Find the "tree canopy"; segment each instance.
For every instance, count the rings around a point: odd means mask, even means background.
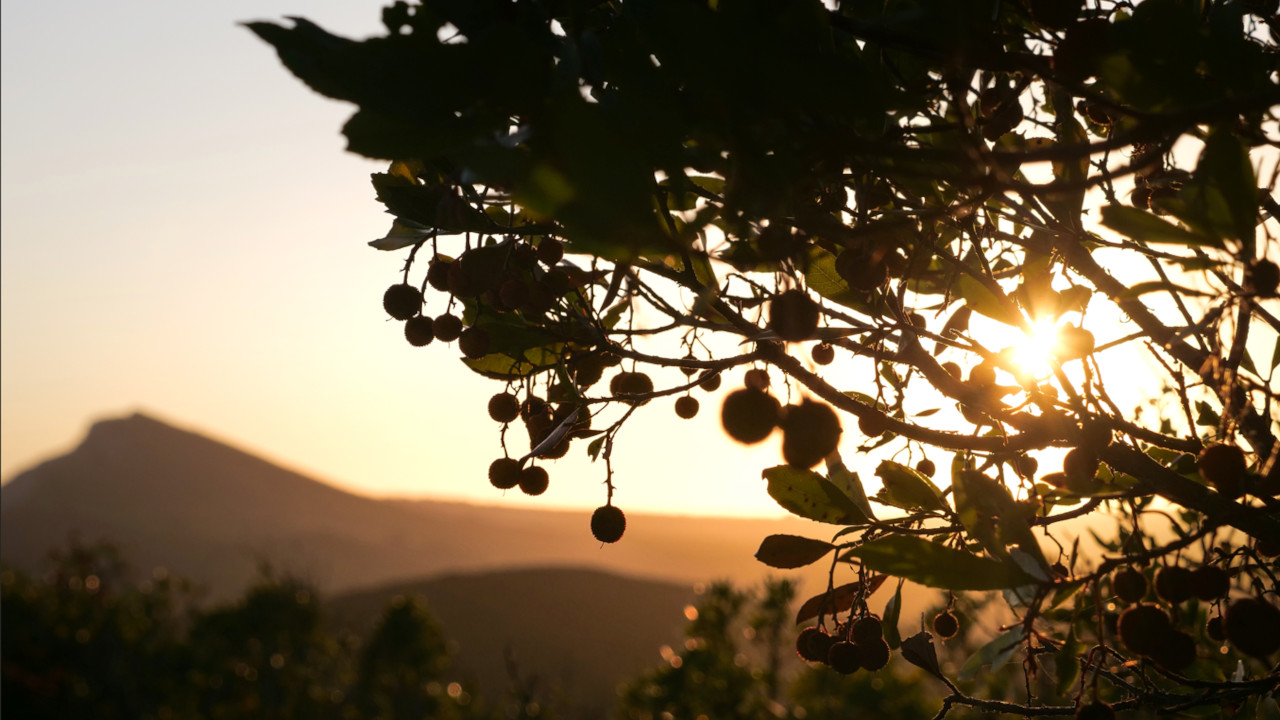
[[[427,0],[384,8],[385,35],[359,41],[338,37],[303,19],[248,24],[311,89],[358,106],[344,128],[351,152],[391,162],[372,182],[393,228],[370,245],[405,258],[383,304],[415,346],[455,341],[468,368],[505,385],[488,403],[508,453],[489,468],[493,485],[540,495],[550,480],[543,463],[578,447],[601,462],[606,494],[590,528],[605,543],[624,537],[625,517],[613,504],[612,451],[620,429],[639,412],[698,413],[698,392],[741,378],[719,406],[725,432],[746,444],[781,434],[782,464],[762,471],[770,493],[786,510],[833,526],[829,538],[767,537],[757,557],[782,569],[830,561],[831,586],[803,606],[798,622],[816,619],[815,642],[855,646],[868,594],[892,577],[952,591],[1000,590],[1018,618],[993,654],[1019,648],[1028,677],[1052,653],[1069,705],[981,704],[938,671],[928,633],[900,640],[886,621],[886,643],[952,689],[942,712],[961,704],[1005,712],[1070,715],[1140,707],[1169,711],[1256,699],[1276,689],[1280,627],[1273,559],[1280,551],[1276,368],[1280,362],[1276,251],[1280,21],[1274,1],[872,0],[773,3],[762,0]],[[1066,523],[1098,512],[1116,515],[1122,532],[1094,553],[1067,539]]]

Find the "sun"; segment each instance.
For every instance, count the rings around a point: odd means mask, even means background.
[[[1043,378],[1053,373],[1052,359],[1059,340],[1058,322],[1049,317],[1042,317],[1031,324],[1030,329],[1014,343],[1014,363],[1023,371],[1035,378]]]

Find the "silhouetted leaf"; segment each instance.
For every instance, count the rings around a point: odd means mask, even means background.
[[[965,551],[953,549],[915,536],[898,535],[879,538],[847,551],[847,556],[860,558],[864,565],[878,572],[904,578],[925,586],[957,590],[990,590],[1014,587],[1034,583],[1033,579],[1013,565],[981,557]]]
[[[836,547],[828,542],[795,535],[777,534],[765,537],[755,555],[756,559],[769,566],[782,569],[792,569],[806,566],[820,559]]]
[[[1188,246],[1208,246],[1221,247],[1221,242],[1213,238],[1192,232],[1172,224],[1152,214],[1133,207],[1117,204],[1111,204],[1101,208],[1101,220],[1102,224],[1140,243],[1173,243]]]
[[[971,655],[962,668],[958,676],[960,681],[967,681],[976,677],[983,667],[989,665],[993,672],[1005,664],[1022,645],[1025,633],[1025,629],[1020,625],[995,638]]]
[[[904,581],[899,578],[894,594],[886,604],[882,617],[882,621],[884,637],[891,649],[897,649],[902,642],[898,627],[902,603],[902,589]]]
[[[938,663],[936,651],[932,642],[932,634],[922,631],[903,640],[901,644],[901,651],[903,658],[912,664],[939,678],[943,677]]]
[[[844,525],[865,524],[868,520],[857,506],[828,480],[816,472],[783,465],[767,469],[762,474],[767,483],[769,493],[781,507],[796,515],[821,522]]]
[[[1017,326],[1019,319],[1017,311],[1013,309],[1012,304],[1004,302],[991,290],[978,280],[966,274],[961,274],[956,278],[955,290],[958,295],[965,300],[967,307],[983,315],[1006,324]]]
[[[874,512],[858,475],[847,468],[839,457],[838,451],[834,451],[826,460],[829,481],[856,505],[866,518],[871,519],[875,518]]]
[[[854,582],[839,586],[814,596],[805,601],[797,611],[796,624],[801,624],[820,615],[847,611],[858,597],[868,597],[876,592],[888,578],[883,575],[873,575],[867,579],[865,591],[861,582]]]

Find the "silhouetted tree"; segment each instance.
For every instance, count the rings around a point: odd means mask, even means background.
[[[1012,628],[1028,694],[1013,703],[966,694],[936,667],[928,634],[902,639],[901,654],[949,688],[942,710],[963,706],[1016,714],[1095,714],[1140,707],[1156,712],[1257,702],[1276,688],[1280,624],[1272,559],[1280,552],[1275,367],[1277,271],[1274,236],[1280,19],[1274,1],[1168,0],[848,0],[785,2],[758,0],[424,0],[385,8],[386,35],[352,42],[307,22],[249,24],[312,89],[359,106],[344,130],[353,153],[392,161],[373,188],[396,221],[374,247],[407,255],[383,303],[413,345],[456,340],[468,368],[504,384],[488,404],[510,454],[490,466],[493,485],[539,495],[549,480],[541,461],[563,456],[577,440],[604,465],[605,497],[590,526],[598,540],[616,542],[626,526],[613,501],[612,451],[627,420],[673,400],[680,418],[699,412],[696,396],[740,369],[743,382],[719,406],[725,432],[746,444],[780,432],[783,463],[762,473],[772,496],[788,511],[834,525],[830,538],[768,537],[757,557],[778,568],[833,558],[830,584],[804,618],[850,648],[868,593],[890,576],[950,590],[1004,591]],[[1066,522],[1100,512],[1116,515],[1126,540],[1094,551]],[[1046,707],[1034,693],[1041,663],[1051,652],[1070,701]],[[529,449],[513,448],[517,420],[528,431]],[[879,478],[873,495],[858,472]]]

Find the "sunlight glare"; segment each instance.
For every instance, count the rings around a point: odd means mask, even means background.
[[[1051,358],[1058,341],[1058,326],[1054,318],[1042,317],[1034,322],[1030,331],[1016,343],[1014,361],[1021,369],[1036,378],[1043,378],[1052,372]]]

